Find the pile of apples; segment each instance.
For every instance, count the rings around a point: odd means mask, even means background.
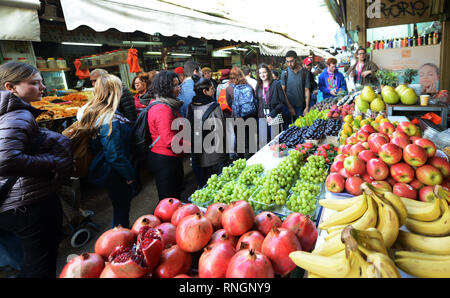
[[[328,118],[331,119],[338,119],[341,117],[343,118],[347,116],[348,115],[352,115],[354,111],[355,107],[355,105],[354,103],[350,104],[351,105],[346,104],[342,106],[333,105],[327,115]]]
[[[375,128],[369,124],[364,125],[359,131],[353,134],[345,140],[345,144],[339,147],[338,154],[331,165],[330,173],[326,181],[326,187],[330,192],[337,193],[346,192],[356,196],[362,194],[360,187],[363,182],[369,182],[376,186],[390,191],[399,196],[424,201],[431,201],[433,186],[438,184],[449,189],[450,183],[450,164],[446,158],[436,156],[437,148],[431,140],[421,137],[420,129],[409,121],[402,122],[397,125],[385,119]]]

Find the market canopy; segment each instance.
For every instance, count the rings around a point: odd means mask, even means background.
[[[205,38],[215,40],[227,40],[239,42],[257,43],[264,45],[268,48],[280,47],[301,49],[303,51],[299,55],[309,54],[308,49],[299,43],[276,33],[268,32],[263,27],[252,27],[242,23],[211,15],[194,10],[155,0],[80,0],[76,1],[68,0],[61,0],[65,21],[68,30],[72,30],[82,25],[86,25],[99,32],[114,28],[122,32],[129,32],[140,31],[151,35],[157,33],[167,36],[177,35],[183,37]]]
[[[40,0],[0,0],[0,40],[34,41],[40,41],[40,26],[37,9],[40,9]]]

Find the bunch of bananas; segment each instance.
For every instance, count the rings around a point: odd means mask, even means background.
[[[289,255],[292,261],[298,266],[308,271],[308,278],[385,278],[399,278],[400,274],[395,264],[389,256],[384,243],[382,235],[376,228],[369,228],[365,230],[358,230],[348,224],[342,231],[340,239],[345,249],[331,256],[326,256],[300,251],[293,252]]]
[[[402,199],[407,207],[409,212],[406,224],[410,232],[400,230],[395,246],[399,249],[395,253],[395,262],[398,268],[411,275],[423,278],[450,278],[450,210],[447,202],[450,202],[450,193],[440,186],[436,186],[434,190],[435,194],[435,198],[432,203],[428,203],[417,201]],[[422,214],[418,211],[422,209]]]

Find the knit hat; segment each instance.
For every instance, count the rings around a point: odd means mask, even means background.
[[[221,71],[221,75],[220,80],[229,79],[230,71],[230,69],[225,69]]]
[[[184,68],[182,67],[178,67],[174,69],[174,72],[177,74],[184,74]]]

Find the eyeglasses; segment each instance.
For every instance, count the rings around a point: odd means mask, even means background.
[[[295,59],[293,60],[287,60],[285,61],[288,65],[289,64],[295,63]]]
[[[366,55],[366,53],[365,52],[362,52],[358,53],[358,55]]]

